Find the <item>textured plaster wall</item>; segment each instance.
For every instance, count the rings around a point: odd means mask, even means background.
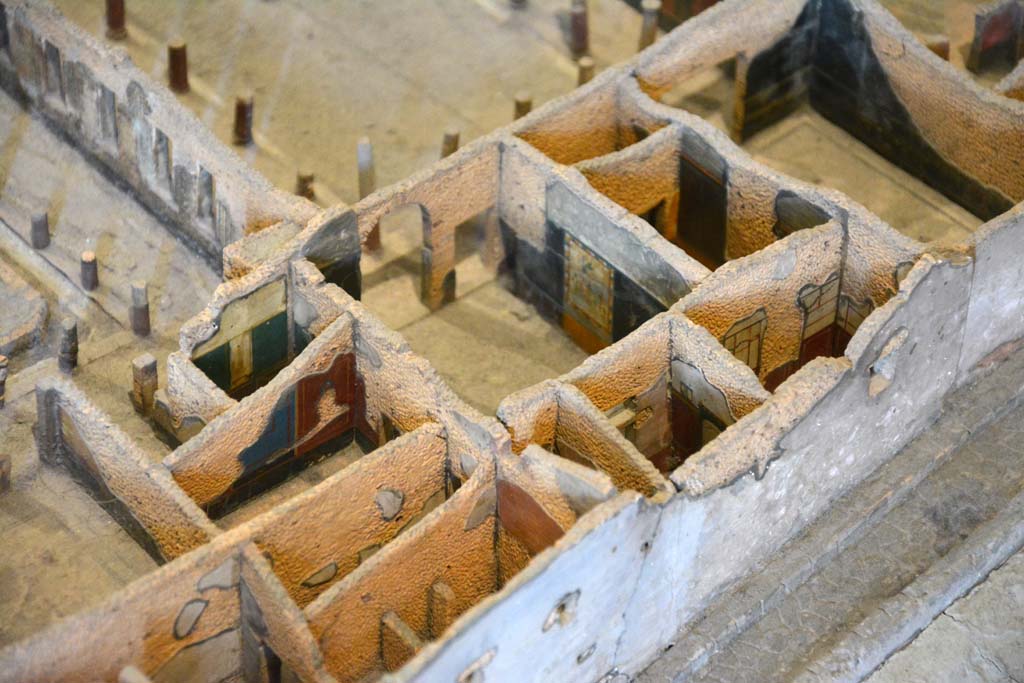
[[[394,612],[421,638],[429,634],[429,590],[438,580],[447,585],[454,594],[453,611],[459,614],[495,590],[498,573],[494,544],[496,526],[493,472],[481,468],[450,498],[402,536],[400,540],[385,547],[353,572],[326,591],[305,609],[310,626],[322,649],[327,669],[341,681],[357,681],[383,667],[380,657],[381,619],[388,612]]]
[[[669,314],[662,314],[650,320],[624,339],[592,356],[561,379],[577,388],[601,411],[606,411],[646,389],[667,371],[669,359]]]
[[[721,339],[735,323],[763,308],[768,320],[761,348],[760,378],[762,382],[772,370],[799,357],[804,316],[798,302],[798,292],[805,284],[820,285],[832,274],[840,272],[843,241],[843,229],[833,221],[825,226],[797,232],[753,255],[727,263],[706,279],[698,289],[679,303],[674,309],[709,330],[716,338]]]
[[[437,425],[427,424],[377,449],[315,487],[295,497],[245,525],[253,541],[271,561],[275,572],[290,595],[301,608],[307,605],[331,585],[353,571],[363,559],[362,554],[384,546],[444,498],[447,448],[441,430]]]
[[[344,317],[337,320],[308,346],[288,367],[283,370],[268,384],[245,398],[233,409],[219,415],[201,432],[168,456],[164,462],[178,483],[200,506],[209,503],[225,492],[243,474],[244,464],[237,458],[240,452],[255,441],[263,432],[279,398],[287,391],[291,391],[301,378],[307,375],[325,372],[338,355],[351,352],[353,348],[353,324],[350,318]]]
[[[60,680],[117,682],[120,670],[131,663],[151,677],[187,650],[239,625],[239,578],[237,550],[233,544],[216,541],[136,581],[92,610],[73,616],[30,638],[0,652],[0,681],[7,683]]]
[[[1016,203],[1024,198],[1024,175],[1020,171],[1024,161],[1024,105],[987,91],[922,45],[887,12],[876,4],[854,1],[854,5],[862,12],[875,54],[881,62],[893,88],[925,139],[942,155],[963,171],[984,184],[997,189]]]
[[[668,319],[670,334],[670,356],[673,361],[679,360],[698,368],[708,383],[723,394],[727,402],[730,415],[733,419],[739,419],[761,405],[771,396],[763,387],[750,368],[731,354],[704,328],[694,323],[684,316],[670,313]]]
[[[258,628],[253,628],[282,660],[287,667],[304,681],[312,683],[328,683],[334,679],[323,669],[323,657],[309,629],[304,614],[290,599],[287,592],[272,569],[268,561],[253,544],[247,544],[240,555],[240,570],[241,580],[254,603]],[[242,605],[245,617],[246,606]]]
[[[5,3],[11,59],[0,58],[0,71],[9,85],[25,91],[35,107],[97,159],[131,185],[150,208],[176,226],[184,236],[194,240],[218,263],[222,248],[247,232],[286,219],[305,221],[317,211],[315,205],[305,199],[279,191],[223,144],[164,88],[134,66],[123,53],[109,49],[71,23],[50,6],[31,0],[12,0]]]
[[[579,390],[570,385],[560,389],[558,397],[558,418],[555,431],[555,440],[563,456],[571,460],[579,459],[584,464],[592,463],[597,469],[607,474],[618,489],[637,491],[649,497],[661,492],[670,492],[674,490],[645,456],[610,423]]]
[[[679,130],[674,126],[667,126],[641,141],[622,150],[581,162],[575,166],[594,188],[634,214],[643,214],[678,192],[679,160]]]
[[[617,102],[618,96],[617,69],[608,69],[582,88],[578,89],[567,97],[542,108],[542,113],[513,128],[515,134],[554,161],[561,164],[572,164],[582,160],[611,152],[620,148],[619,126]]]
[[[93,488],[102,499],[111,494],[127,513],[134,528],[144,533],[151,553],[155,547],[159,559],[173,559],[210,541],[219,532],[191,499],[177,486],[164,468],[151,462],[146,454],[99,410],[70,382],[47,378],[39,382],[36,390],[39,413],[37,436],[44,459],[65,462],[74,471],[94,480]]]
[[[661,41],[641,55],[638,60],[636,75],[644,91],[656,98],[699,71],[732,58],[743,49],[749,53],[760,52],[774,44],[790,30],[808,0],[778,0],[772,3],[772,11],[766,12],[763,4],[753,0],[739,0],[728,3],[720,3],[696,16],[674,31],[671,40]]]

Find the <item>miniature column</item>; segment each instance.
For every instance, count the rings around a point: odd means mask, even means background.
[[[134,333],[139,336],[148,336],[150,333],[150,316],[148,296],[148,284],[143,281],[136,281],[131,283],[131,296],[132,300],[129,314],[130,324]]]
[[[63,372],[69,374],[77,367],[78,361],[78,338],[77,321],[72,318],[66,318],[61,321],[60,338],[58,352],[58,367]]]
[[[585,54],[589,51],[589,20],[586,0],[572,0],[570,11],[570,49],[573,54],[577,56]]]
[[[178,37],[168,44],[168,75],[170,88],[174,91],[180,93],[185,93],[189,92],[190,88],[188,76],[187,47],[185,42]]]
[[[518,119],[530,113],[532,109],[532,97],[528,92],[522,91],[515,95],[514,119]]]
[[[46,212],[32,216],[31,223],[30,237],[33,248],[38,249],[43,249],[50,245],[50,237],[48,215]]]
[[[449,127],[444,132],[441,150],[441,159],[449,156],[459,149],[460,133],[459,129],[453,127]]]
[[[107,27],[106,34],[109,39],[114,40],[121,40],[127,37],[125,4],[125,0],[106,0],[106,21]]]
[[[297,173],[296,188],[296,194],[311,200],[315,198],[315,192],[314,187],[315,177],[314,173],[308,170],[299,170]]]
[[[253,142],[252,132],[254,101],[253,94],[248,91],[239,94],[236,98],[233,134],[233,142],[238,145],[247,145]]]
[[[658,26],[658,21],[661,4],[661,0],[643,0],[641,4],[642,22],[638,49],[642,50],[651,45],[655,42],[657,36]]]
[[[7,492],[10,488],[11,472],[12,468],[10,455],[5,453],[0,453],[0,492]]]
[[[154,403],[154,395],[158,385],[158,372],[156,359],[151,354],[147,353],[136,357],[132,362],[132,384],[131,399],[136,410],[146,416],[152,411]]]
[[[376,190],[376,183],[374,159],[372,143],[369,138],[364,136],[359,139],[357,143],[357,154],[359,197],[361,200]]]
[[[357,141],[357,157],[359,198],[362,199],[376,191],[376,181],[374,159],[372,143],[368,137],[364,136]],[[371,230],[367,236],[363,247],[370,252],[379,249],[381,245],[379,222]]]
[[[578,62],[578,85],[582,85],[592,80],[595,72],[595,64],[593,59],[588,56],[582,56]]]
[[[8,374],[8,369],[9,361],[6,355],[0,355],[0,410],[5,406],[5,387]]]
[[[80,272],[81,284],[83,288],[88,291],[94,291],[98,286],[98,266],[95,253],[92,251],[83,251],[80,258]]]

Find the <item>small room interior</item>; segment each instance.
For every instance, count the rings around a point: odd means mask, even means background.
[[[516,461],[481,464],[453,494],[410,529],[317,597],[304,610],[312,632],[322,648],[327,669],[342,683],[374,679],[386,672],[397,670],[428,642],[438,639],[459,616],[490,594],[501,589],[540,552],[557,541],[588,509],[614,495],[615,490],[603,477],[582,473],[542,452],[531,451]],[[565,487],[543,483],[553,476],[565,482]]]
[[[889,26],[876,17],[870,29],[858,28],[849,10],[849,0],[811,1],[788,33],[768,49],[753,55],[740,54],[739,63],[744,72],[742,97],[737,91],[737,57],[707,66],[660,94],[660,102],[700,115],[736,139],[755,159],[803,181],[840,190],[871,210],[901,232],[923,242],[964,238],[1020,198],[1012,180],[986,183],[1003,188],[991,194],[973,187],[969,166],[947,158],[915,130],[921,121],[899,99],[907,79],[926,78],[935,81],[935,95],[927,106],[948,110],[944,125],[955,131],[960,124],[957,102],[940,94],[954,76],[946,72],[938,78],[940,56],[914,54],[913,66],[899,72],[877,57],[872,42],[889,40]],[[821,44],[828,41],[848,41],[857,31],[876,34],[857,43],[865,55],[862,74],[848,75],[846,64],[823,56],[837,51]],[[818,40],[816,15],[828,11],[831,36]],[[870,100],[898,113],[882,121],[863,105]],[[836,95],[835,80],[854,79],[857,95]],[[968,137],[978,133],[965,129],[953,134]],[[945,134],[940,130],[927,133],[934,140]],[[1001,51],[987,59],[999,63]],[[961,92],[956,97],[969,97],[971,93]]]
[[[801,190],[787,188],[772,177],[732,162],[716,149],[723,140],[709,141],[708,131],[699,130],[700,121],[689,125],[679,122],[662,129],[625,150],[580,163],[577,167],[594,187],[626,209],[645,220],[666,239],[711,271],[732,259],[756,252],[788,234],[827,223],[831,216],[823,205],[807,198]]]

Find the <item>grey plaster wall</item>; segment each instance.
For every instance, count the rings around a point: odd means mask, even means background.
[[[70,23],[52,7],[34,0],[8,0],[5,5],[3,34],[10,38],[0,53],[0,84],[21,96],[79,146],[129,184],[146,206],[202,249],[218,267],[223,247],[241,237],[248,228],[264,227],[288,218],[301,223],[315,215],[317,206],[306,200],[277,190],[218,139],[167,91],[134,65],[123,52],[112,51]]]
[[[958,378],[961,383],[970,378],[973,367],[988,354],[1003,344],[1024,337],[1024,258],[1021,253],[1021,247],[1024,243],[1024,205],[1018,205],[1015,209],[988,223],[973,236],[976,266],[973,281],[971,285],[967,329],[958,366]]]

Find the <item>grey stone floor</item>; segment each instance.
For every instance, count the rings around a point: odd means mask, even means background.
[[[978,526],[991,518],[1024,487],[1024,408],[1018,408],[974,436],[854,544],[840,553],[832,562],[785,598],[776,608],[714,656],[692,680],[737,683],[745,681],[770,682],[792,681],[812,659],[830,650],[843,634],[855,627],[876,605],[896,594],[969,535]]]
[[[949,607],[907,647],[890,658],[883,667],[868,679],[868,683],[959,683],[967,681],[982,683],[1020,683],[1024,678],[1024,553],[1018,553],[1002,567],[991,573],[986,581]]]

